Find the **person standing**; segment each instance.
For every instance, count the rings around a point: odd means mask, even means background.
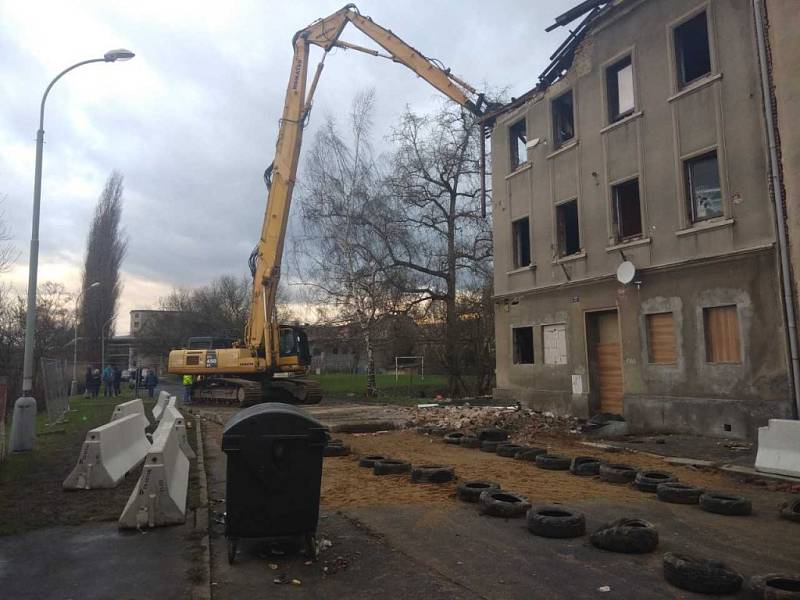
[[[86,399],[90,398],[93,380],[92,370],[90,366],[87,366],[86,369],[84,379],[85,386],[84,397]]]
[[[121,390],[122,372],[116,364],[113,368],[113,384],[114,396],[121,396]]]
[[[96,368],[92,372],[92,379],[91,392],[93,399],[98,397],[101,384],[101,374],[100,369]]]
[[[114,371],[110,364],[103,369],[102,378],[104,386],[104,397],[113,397],[113,389]]]
[[[191,404],[191,395],[193,380],[193,376],[190,374],[186,374],[182,376],[182,380],[184,387],[184,391],[183,404]]]
[[[155,389],[158,384],[158,378],[155,372],[155,369],[149,368],[145,380],[145,386],[148,390],[148,394],[150,399],[154,399],[154,393]]]

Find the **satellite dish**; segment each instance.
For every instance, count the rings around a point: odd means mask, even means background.
[[[623,261],[619,266],[616,273],[617,279],[619,282],[626,285],[632,282],[635,276],[636,272],[635,266],[632,262],[628,261]]]

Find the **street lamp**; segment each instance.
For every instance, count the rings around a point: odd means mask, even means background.
[[[39,238],[39,230],[44,133],[44,112],[46,99],[53,85],[68,72],[83,65],[98,62],[113,62],[127,60],[134,57],[134,53],[124,49],[110,50],[102,57],[79,62],[65,69],[54,78],[46,88],[41,100],[39,126],[37,133],[32,228],[29,263],[29,273],[23,370],[22,395],[15,403],[12,421],[10,451],[21,451],[33,449],[36,435],[35,427],[36,403],[32,395],[34,338],[36,321],[36,302]]]
[[[72,381],[71,383],[70,396],[78,394],[78,385],[76,368],[77,356],[77,344],[78,338],[77,334],[78,320],[78,307],[80,300],[88,290],[101,286],[101,282],[95,281],[84,289],[76,298],[75,309],[74,337],[73,360]]]

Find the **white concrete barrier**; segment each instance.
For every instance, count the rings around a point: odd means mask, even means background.
[[[167,421],[172,422],[172,426],[175,430],[178,437],[180,448],[191,461],[196,458],[196,454],[189,444],[187,435],[186,422],[182,414],[175,408],[171,405],[168,405],[162,417],[162,422]]]
[[[145,414],[144,410],[143,401],[140,399],[136,399],[119,404],[115,407],[110,420],[113,421],[129,415],[138,415],[143,429],[146,429],[150,424]]]
[[[169,406],[177,409],[181,404],[180,400],[175,396],[171,396],[170,395],[169,400],[167,405]]]
[[[137,414],[131,414],[89,431],[82,446],[77,465],[62,484],[65,489],[114,488],[125,475],[142,461],[150,449],[150,445],[141,426],[141,419]]]
[[[767,427],[759,427],[758,450],[755,465],[757,471],[796,477],[800,477],[800,421],[795,420],[769,419]]]
[[[153,444],[145,459],[141,475],[118,521],[120,528],[141,528],[183,523],[186,519],[186,504],[190,463],[180,447],[179,437],[174,424],[174,415],[162,420],[154,433]]]
[[[165,391],[160,391],[159,394],[158,399],[155,405],[152,410],[152,414],[156,423],[159,423],[163,414],[164,410],[168,403],[169,399],[169,394]]]

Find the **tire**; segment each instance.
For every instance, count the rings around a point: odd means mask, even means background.
[[[531,507],[530,502],[524,497],[514,493],[500,490],[487,490],[480,494],[478,503],[480,512],[483,514],[504,518],[514,518],[524,516]]]
[[[476,448],[480,448],[482,443],[477,437],[473,436],[466,436],[460,439],[459,445],[463,447],[472,449]]]
[[[579,537],[585,534],[586,527],[584,515],[558,506],[545,506],[530,509],[527,514],[527,526],[530,532],[539,536],[551,538],[572,538]]]
[[[368,455],[360,458],[358,463],[360,467],[368,468],[372,468],[376,462],[389,459],[389,456],[377,455]]]
[[[788,520],[796,522],[800,522],[800,497],[793,500],[784,504],[781,508],[780,513],[780,517]]]
[[[350,447],[342,443],[336,444],[329,443],[324,447],[323,452],[323,457],[335,457],[346,456],[350,454]]]
[[[496,452],[497,446],[503,442],[491,440],[486,440],[481,442],[480,450],[486,452]]]
[[[386,460],[376,461],[373,466],[373,473],[376,475],[401,474],[411,472],[411,464],[404,461],[392,459],[384,459]]]
[[[648,522],[640,519],[621,519],[603,526],[593,533],[590,538],[591,543],[596,547],[614,552],[640,554],[647,553],[654,551],[658,544],[658,534],[655,526]]]
[[[598,474],[602,461],[598,458],[586,456],[579,456],[574,458],[573,459],[570,468],[570,472],[575,475],[582,476],[593,476]]]
[[[410,478],[412,483],[424,482],[427,483],[445,483],[451,481],[455,478],[454,468],[438,465],[424,465],[412,467]]]
[[[611,483],[622,484],[632,482],[636,477],[637,471],[634,467],[624,464],[614,463],[612,464],[602,464],[599,469],[600,479]]]
[[[456,445],[460,443],[461,439],[465,437],[465,434],[460,432],[452,432],[446,434],[443,438],[444,443],[449,444],[456,444]]]
[[[499,483],[480,480],[461,482],[457,487],[457,497],[464,502],[477,503],[479,500],[481,494],[486,491],[500,491],[501,488]]]
[[[774,573],[760,576],[754,576],[749,579],[747,587],[751,597],[761,600],[791,600],[800,599],[800,575],[797,574],[793,575]]]
[[[657,497],[661,500],[666,502],[691,505],[698,504],[700,497],[705,491],[700,488],[686,484],[675,482],[661,483],[657,487]]]
[[[699,503],[701,508],[708,512],[730,516],[743,516],[751,514],[752,510],[752,506],[750,500],[741,496],[720,492],[706,492],[700,496]]]
[[[666,553],[663,558],[663,570],[665,578],[669,583],[684,590],[706,594],[732,594],[738,591],[741,587],[743,580],[742,576],[722,563],[717,561],[698,559],[684,554],[672,553]]]
[[[548,470],[568,470],[572,462],[570,458],[565,456],[545,453],[547,454],[539,454],[535,459],[536,465],[537,467]]]
[[[523,445],[508,443],[502,443],[497,446],[496,451],[497,455],[503,457],[509,458],[513,458],[518,451],[525,449]]]
[[[536,457],[542,454],[546,454],[548,450],[541,448],[526,448],[521,450],[520,450],[515,454],[514,458],[519,460],[523,460],[533,462],[535,461]]]
[[[635,487],[641,491],[651,493],[656,493],[659,484],[666,483],[675,483],[679,480],[671,474],[666,472],[651,470],[644,470],[638,472],[634,481]]]
[[[501,429],[495,428],[490,428],[488,429],[484,429],[479,431],[477,437],[482,441],[493,441],[500,442],[508,440],[508,435],[507,431]]]

